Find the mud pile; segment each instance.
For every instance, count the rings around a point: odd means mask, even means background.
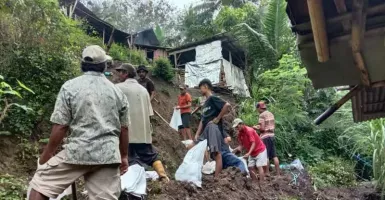
[[[309,177],[305,174],[301,174],[297,179],[297,185],[291,184],[292,180],[293,180],[291,174],[287,173],[279,177],[272,177],[267,180],[261,185],[257,182],[247,178],[236,168],[229,168],[222,171],[222,172],[218,179],[214,179],[213,176],[204,176],[203,179],[202,188],[198,188],[188,183],[173,181],[162,186],[157,185],[157,183],[149,183],[148,199],[157,200],[188,200],[192,199],[223,200],[232,200],[237,199],[241,200],[254,199],[260,199],[267,200],[291,198],[314,199],[314,194]],[[154,190],[153,188],[159,188]]]

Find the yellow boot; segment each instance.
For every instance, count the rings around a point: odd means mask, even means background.
[[[160,180],[168,182],[170,181],[169,178],[168,178],[164,168],[160,160],[158,160],[154,162],[152,166],[159,176],[160,178]]]

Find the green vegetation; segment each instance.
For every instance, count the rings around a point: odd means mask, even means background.
[[[156,60],[155,63],[152,73],[153,75],[162,79],[169,82],[170,81],[172,80],[174,76],[174,72],[172,68],[172,66],[170,62],[167,58],[160,58]]]
[[[330,157],[317,163],[316,165],[309,168],[309,171],[316,186],[319,187],[347,186],[352,186],[356,184],[356,179],[354,175],[354,162],[348,162],[342,158],[334,157]]]
[[[384,162],[385,120],[356,124],[352,122],[351,104],[349,102],[320,126],[315,126],[313,120],[345,93],[332,89],[315,90],[299,57],[295,45],[295,39],[291,32],[285,10],[285,0],[235,1],[208,0],[187,9],[177,18],[170,15],[175,9],[164,0],[158,0],[145,6],[139,1],[119,0],[115,2],[99,3],[90,6],[95,13],[120,28],[125,27],[131,31],[137,31],[142,28],[155,28],[156,35],[164,45],[185,43],[195,41],[227,31],[234,36],[247,53],[247,67],[244,73],[252,95],[251,99],[241,99],[239,103],[239,116],[249,125],[255,125],[259,119],[254,106],[257,101],[263,100],[268,103],[268,109],[274,113],[276,118],[276,134],[278,155],[283,163],[289,162],[294,158],[299,158],[310,171],[317,187],[349,185],[355,184],[353,155],[373,156],[373,176],[381,190],[385,190],[385,169]],[[0,72],[0,128],[7,132],[0,132],[19,136],[22,142],[20,146],[24,149],[19,157],[26,160],[34,157],[39,150],[34,146],[28,145],[30,139],[46,142],[47,130],[40,130],[40,125],[48,122],[60,87],[66,81],[80,74],[80,60],[81,50],[88,45],[95,44],[103,46],[102,39],[86,33],[85,26],[82,22],[70,19],[63,15],[56,0],[15,0],[13,1],[0,1]],[[115,60],[131,63],[135,65],[149,65],[142,50],[132,50],[117,44],[112,44],[109,53]],[[24,189],[19,179],[7,175],[0,177],[0,199],[18,199]],[[164,57],[155,61],[151,70],[153,75],[170,82],[174,75],[170,61]],[[135,10],[136,17],[126,12],[130,9]]]
[[[109,55],[115,60],[126,62],[130,63],[134,65],[139,65],[143,64],[144,65],[148,65],[144,52],[139,50],[128,49],[128,48],[118,44],[113,43],[115,44],[112,44],[110,49],[109,51]]]
[[[25,184],[26,180],[21,179],[7,174],[5,175],[0,175],[0,199],[6,200],[23,199],[24,194],[27,189]]]

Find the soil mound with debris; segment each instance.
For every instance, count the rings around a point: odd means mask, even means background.
[[[192,199],[223,200],[232,200],[237,199],[241,200],[254,199],[268,200],[297,198],[304,199],[314,199],[314,193],[309,176],[305,173],[300,174],[295,183],[291,174],[287,173],[279,177],[273,177],[269,178],[261,185],[256,181],[254,181],[244,175],[236,168],[230,168],[223,170],[218,179],[214,179],[213,176],[204,176],[203,179],[202,188],[198,188],[191,184],[184,182],[171,181],[170,183],[163,185],[160,189],[154,190],[152,189],[160,186],[154,186],[155,183],[149,183],[149,194],[148,199],[161,200],[188,200]]]

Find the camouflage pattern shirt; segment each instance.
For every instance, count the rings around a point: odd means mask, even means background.
[[[65,158],[65,163],[71,164],[86,165],[116,164],[121,162],[119,146],[119,138],[121,131],[121,126],[129,126],[130,122],[128,113],[129,107],[127,99],[120,89],[108,80],[102,73],[94,72],[87,72],[81,76],[68,81],[62,86],[57,98],[54,111],[51,117],[51,122],[55,124],[66,125],[70,126],[70,134],[64,147],[66,155]]]

